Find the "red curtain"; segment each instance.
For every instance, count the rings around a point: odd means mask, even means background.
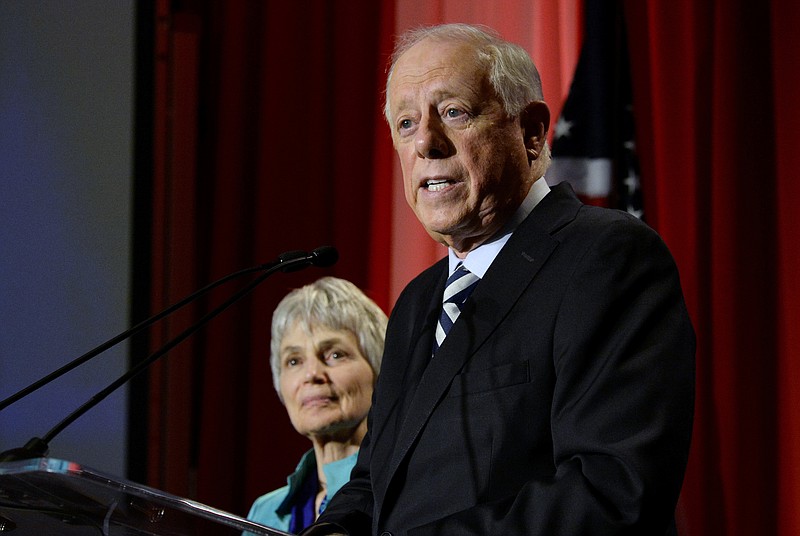
[[[794,63],[800,49],[797,36],[798,10],[794,1],[628,1],[635,102],[648,221],[662,234],[677,259],[698,338],[696,423],[692,452],[681,503],[682,533],[690,535],[799,534],[800,522],[797,512],[800,459],[798,440],[800,398],[791,386],[799,380],[798,369],[798,285],[791,275],[797,268],[798,223],[791,215],[792,201],[798,201],[798,187],[792,176],[797,164],[798,135],[793,127],[800,111],[790,95],[798,80]]]
[[[281,484],[309,443],[293,431],[273,390],[267,361],[271,310],[288,290],[327,273],[353,280],[388,311],[404,283],[445,252],[428,238],[406,206],[389,138],[380,114],[385,64],[395,33],[416,24],[458,21],[487,24],[526,47],[539,65],[555,120],[568,88],[580,44],[580,0],[504,1],[502,9],[481,0],[366,0],[293,2],[159,2],[157,34],[153,287],[155,311],[224,274],[273,259],[279,252],[333,243],[342,255],[335,268],[277,275],[160,363],[151,374],[148,484],[243,515],[254,497]],[[792,64],[800,51],[800,9],[793,0],[750,1],[626,0],[643,194],[648,222],[660,232],[676,257],[698,337],[697,405],[694,441],[679,511],[680,530],[687,535],[800,534],[800,396],[793,387],[800,379],[800,286],[793,274],[800,266],[798,222],[791,211],[800,199],[800,186],[792,178],[800,160],[799,109],[793,98],[800,77]],[[153,339],[156,346],[233,291],[235,283],[164,327]]]
[[[302,272],[276,275],[173,352],[152,370],[148,452],[148,484],[243,515],[255,496],[283,484],[309,442],[295,433],[273,390],[268,363],[270,313],[287,291],[328,273],[352,280],[382,305],[387,306],[388,225],[390,173],[379,172],[380,162],[391,162],[391,142],[381,122],[381,87],[386,56],[391,46],[393,6],[369,0],[341,2],[159,2],[156,101],[156,185],[154,197],[153,309],[159,310],[209,282],[240,269],[269,261],[285,251],[335,244],[341,259],[332,270],[309,269]],[[242,286],[234,282],[213,292],[207,301],[169,323],[153,339],[156,348]]]
[[[778,479],[776,508],[778,528],[781,535],[800,534],[800,517],[797,507],[800,503],[800,396],[796,387],[800,381],[800,282],[796,276],[800,263],[800,221],[794,212],[800,204],[800,183],[795,176],[800,168],[800,132],[797,127],[800,123],[800,107],[797,103],[796,91],[800,84],[800,73],[795,66],[800,50],[800,4],[788,1],[771,10],[771,72],[773,108],[775,143],[769,154],[775,161],[775,235],[777,254],[777,273],[766,275],[775,285],[774,293],[777,297],[775,337],[777,341],[776,364],[778,381],[775,386],[775,414],[778,424],[777,443],[773,459],[777,466]]]

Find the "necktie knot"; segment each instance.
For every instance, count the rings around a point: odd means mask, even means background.
[[[460,262],[459,264],[447,280],[443,297],[443,306],[439,321],[437,325],[434,340],[433,351],[434,355],[439,348],[460,314],[463,306],[480,278],[465,268]]]

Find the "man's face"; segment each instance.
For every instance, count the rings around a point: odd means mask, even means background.
[[[518,119],[508,117],[488,80],[486,69],[479,63],[475,50],[467,44],[424,39],[405,52],[396,63],[388,88],[389,107],[394,145],[400,159],[407,202],[430,235],[462,256],[482,243],[502,227],[522,201],[532,181],[525,147],[523,130]]]

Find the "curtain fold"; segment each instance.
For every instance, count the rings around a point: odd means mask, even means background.
[[[776,161],[776,231],[778,244],[777,269],[774,280],[778,297],[777,354],[776,414],[778,423],[777,452],[774,459],[778,466],[777,511],[778,535],[800,534],[800,517],[797,507],[800,502],[800,397],[797,387],[800,382],[800,280],[796,276],[800,263],[800,220],[797,216],[797,208],[800,204],[800,182],[796,179],[800,164],[800,132],[797,127],[800,123],[800,107],[797,103],[796,88],[800,87],[800,73],[795,66],[800,49],[800,5],[796,2],[784,2],[771,10],[772,79],[774,83],[772,94],[776,142],[772,154]]]
[[[225,274],[275,259],[282,252],[331,244],[338,248],[341,260],[331,269],[278,274],[221,315],[153,372],[151,386],[153,410],[150,420],[149,479],[159,488],[243,515],[255,496],[282,485],[309,442],[292,430],[285,411],[273,391],[268,363],[271,311],[289,290],[327,274],[349,278],[388,309],[387,275],[370,276],[370,266],[386,267],[389,258],[373,259],[370,245],[389,238],[370,233],[390,204],[384,193],[388,181],[372,181],[377,156],[391,149],[379,120],[382,71],[390,43],[391,3],[355,0],[346,3],[226,2],[161,3],[166,12],[158,26],[165,42],[157,63],[169,71],[160,81],[169,96],[158,110],[170,119],[156,138],[157,150],[163,152],[154,203],[168,208],[155,214],[154,258],[181,269],[169,274],[158,268],[152,275],[170,291],[154,290],[154,310]],[[193,319],[220,303],[245,283],[236,281],[212,292],[197,308]],[[181,20],[197,20],[187,35],[178,27]],[[190,77],[178,76],[196,61],[198,71]],[[195,115],[190,121],[175,112],[188,109]],[[181,369],[165,380],[161,369]],[[177,332],[166,325],[163,341]],[[191,229],[178,224],[189,217],[193,218]]]
[[[301,4],[269,1],[214,2],[210,0],[178,3],[157,0],[158,10],[152,309],[158,310],[224,274],[270,260],[283,251],[334,244],[342,257],[334,268],[276,275],[152,370],[148,484],[243,515],[255,497],[282,484],[309,442],[294,432],[273,390],[268,363],[269,326],[274,306],[290,289],[327,274],[345,277],[361,287],[388,312],[405,283],[446,252],[429,238],[405,203],[399,170],[382,113],[386,61],[396,34],[414,25],[458,21],[486,24],[525,47],[539,65],[554,124],[570,84],[581,42],[581,0],[515,0],[498,9],[478,0],[315,0]],[[698,338],[695,435],[679,510],[680,533],[690,536],[773,534],[789,536],[800,531],[800,415],[800,355],[800,287],[794,274],[800,267],[797,218],[800,108],[793,93],[800,82],[794,63],[800,51],[800,9],[790,0],[751,1],[625,0],[637,134],[646,220],[661,234],[676,258]],[[154,339],[162,342],[243,284],[233,282],[163,328]]]
[[[774,149],[789,146],[794,135],[776,128],[787,113],[797,114],[796,106],[787,99],[775,101],[775,95],[786,96],[792,81],[782,73],[794,70],[788,60],[800,50],[791,31],[775,32],[777,20],[789,27],[785,19],[789,2],[627,1],[632,44],[635,104],[640,148],[643,152],[643,189],[648,222],[660,232],[677,259],[698,339],[695,431],[689,466],[679,510],[683,535],[796,534],[796,516],[783,507],[797,485],[798,445],[790,446],[798,423],[791,409],[800,405],[797,396],[779,388],[791,381],[782,370],[797,378],[795,347],[786,343],[795,336],[798,324],[790,290],[794,283],[780,276],[797,267],[796,248],[797,226],[781,216],[780,208],[789,208],[784,195],[792,193],[786,158]]]

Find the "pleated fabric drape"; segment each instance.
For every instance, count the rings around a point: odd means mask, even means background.
[[[270,312],[288,290],[326,274],[347,278],[361,287],[388,312],[406,281],[446,253],[427,236],[405,203],[391,141],[381,115],[386,62],[395,34],[414,25],[458,21],[487,24],[528,49],[540,68],[554,123],[567,92],[580,47],[581,1],[511,0],[498,4],[477,0],[368,0],[289,2],[172,2],[157,1],[152,281],[152,308],[158,310],[224,274],[270,260],[283,251],[333,244],[342,257],[334,268],[276,275],[156,366],[149,375],[148,484],[243,515],[256,496],[281,485],[309,442],[295,433],[273,391],[268,362]],[[798,534],[800,523],[793,505],[800,504],[800,399],[794,386],[800,379],[800,287],[794,274],[799,268],[797,207],[800,187],[794,178],[800,159],[796,98],[800,10],[791,0],[746,1],[742,0],[625,0],[643,195],[648,223],[661,233],[677,260],[698,340],[696,425],[690,463],[679,508],[679,526],[684,535]],[[233,282],[152,334],[154,348],[239,287]]]

